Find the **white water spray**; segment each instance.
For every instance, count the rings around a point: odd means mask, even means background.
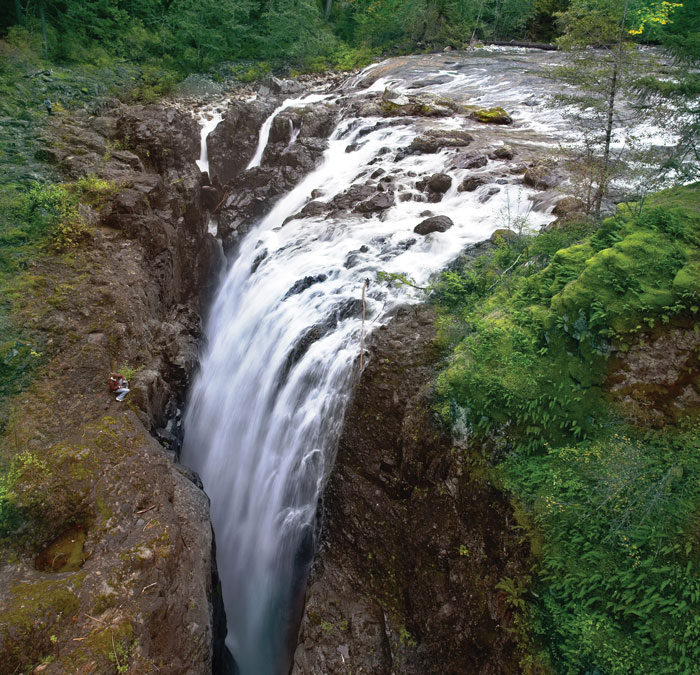
[[[284,110],[291,107],[300,107],[321,101],[329,96],[326,95],[314,94],[298,99],[287,99],[279,106],[274,111],[265,121],[262,126],[259,134],[258,143],[255,154],[247,166],[246,170],[259,166],[262,160],[263,154],[268,142],[271,128],[275,118]]]
[[[346,144],[356,142],[377,120],[344,120],[334,132],[320,168],[284,197],[246,238],[216,300],[207,327],[209,342],[188,408],[183,460],[198,471],[210,496],[229,632],[227,640],[243,675],[272,675],[285,670],[283,638],[295,582],[304,583],[303,551],[309,552],[318,497],[333,460],[332,454],[342,422],[354,362],[359,353],[362,284],[370,278],[367,306],[370,319],[411,297],[406,288],[392,289],[375,281],[377,271],[409,272],[420,285],[457,254],[469,242],[486,238],[500,223],[492,216],[506,205],[505,195],[516,188],[508,185],[486,205],[479,203],[478,194],[457,192],[458,179],[435,211],[452,215],[457,223],[449,232],[423,237],[412,232],[427,204],[414,201],[397,203],[381,219],[347,215],[326,220],[309,218],[282,223],[307,201],[312,190],[319,189],[328,200],[348,187],[371,160],[374,168],[396,168],[380,149],[405,146],[416,133],[409,125],[374,131],[363,136],[358,151],[345,153]],[[441,169],[446,158],[441,154],[410,158],[397,164],[425,175]]]

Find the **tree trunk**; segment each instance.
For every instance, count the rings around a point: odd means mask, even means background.
[[[325,17],[327,20],[331,17],[330,16],[332,9],[332,4],[333,0],[326,0],[325,13]]]
[[[622,65],[622,54],[624,43],[625,31],[629,0],[625,0],[622,18],[620,23],[613,66],[608,93],[607,106],[607,115],[603,157],[595,203],[595,217],[596,221],[600,220],[601,207],[604,196],[607,194],[609,175],[610,148],[614,119],[614,109],[620,72]]]
[[[605,131],[605,137],[602,163],[599,177],[598,186],[595,203],[595,216],[596,220],[600,220],[601,207],[603,198],[607,192],[608,174],[611,141],[614,119],[614,109],[617,91],[617,85],[619,66],[619,58],[615,59],[608,92],[607,111],[607,117]]]
[[[21,5],[20,0],[14,0],[15,10],[16,12],[17,22],[20,26],[24,24],[24,18]]]
[[[48,44],[46,23],[44,3],[43,0],[39,1],[39,8],[40,18],[42,33],[43,45],[43,49],[44,57],[48,59]]]

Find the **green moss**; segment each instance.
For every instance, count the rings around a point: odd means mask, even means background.
[[[74,591],[82,584],[83,575],[77,575],[68,579],[15,584],[11,590],[11,598],[5,611],[0,613],[0,661],[8,672],[25,671],[28,667],[55,651],[50,637],[58,632],[63,625],[70,621],[73,614],[78,610],[79,602]]]
[[[512,119],[502,107],[487,108],[489,109],[479,108],[471,112],[471,117],[482,123],[491,124],[512,124]]]
[[[67,572],[79,570],[85,559],[83,548],[86,537],[85,529],[79,526],[66,531],[57,538],[37,556],[35,563],[37,569],[49,572]]]
[[[700,305],[700,192],[697,185],[652,196],[644,210],[628,205],[593,233],[575,229],[507,242],[461,271],[447,273],[437,289],[442,343],[452,350],[449,364],[439,377],[440,411],[467,435],[475,452],[481,451],[493,483],[511,492],[516,517],[539,563],[531,594],[510,593],[523,617],[516,619],[519,638],[526,644],[546,646],[555,672],[694,672],[700,657],[700,556],[696,523],[700,505],[700,438],[696,407],[687,406],[684,422],[657,430],[638,428],[622,421],[604,393],[610,348],[643,343],[643,331],[667,323],[686,328],[697,324]]]

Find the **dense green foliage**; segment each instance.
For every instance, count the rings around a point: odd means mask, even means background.
[[[114,56],[141,63],[156,59],[162,65],[170,64],[176,70],[201,70],[227,61],[245,59],[281,60],[293,64],[307,64],[320,56],[333,63],[350,48],[374,47],[411,49],[417,44],[463,44],[472,37],[519,37],[526,33],[527,26],[537,13],[552,11],[556,6],[534,0],[313,0],[96,0],[88,3],[71,0],[17,0],[14,5],[7,4],[0,14],[0,30],[15,25],[25,26],[41,43],[46,56],[58,61],[99,62]]]
[[[676,427],[646,428],[622,419],[604,391],[611,345],[623,351],[643,333],[676,325],[700,333],[700,184],[653,194],[642,211],[625,206],[599,226],[573,225],[534,236],[508,240],[463,269],[445,273],[437,289],[441,340],[453,353],[439,380],[440,409],[445,418],[487,453],[493,479],[512,493],[521,513],[529,513],[521,525],[538,529],[543,537],[538,568],[525,604],[521,588],[512,604],[527,611],[527,629],[545,648],[556,671],[577,673],[694,672],[700,660],[700,546],[693,520],[700,506],[700,428],[693,408],[678,416]],[[506,579],[501,587],[516,596]]]
[[[522,238],[499,248],[492,256],[484,256],[464,272],[447,272],[438,290],[439,301],[449,310],[442,320],[445,340],[459,338],[451,364],[440,379],[444,415],[467,418],[470,427],[481,436],[498,433],[498,444],[527,451],[541,450],[544,442],[558,442],[570,436],[580,439],[595,432],[605,420],[600,392],[612,339],[623,348],[639,331],[682,314],[696,316],[700,305],[700,217],[695,209],[679,206],[660,206],[660,196],[638,217],[623,207],[596,232],[569,246],[583,234],[581,229],[543,233],[534,239]],[[680,190],[685,199],[698,199],[699,186]],[[517,260],[517,266],[506,275],[502,272]]]

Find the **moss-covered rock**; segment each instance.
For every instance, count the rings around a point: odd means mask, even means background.
[[[494,107],[492,108],[479,108],[470,112],[470,117],[475,120],[484,124],[507,125],[512,124],[513,121],[509,114],[501,107]]]

